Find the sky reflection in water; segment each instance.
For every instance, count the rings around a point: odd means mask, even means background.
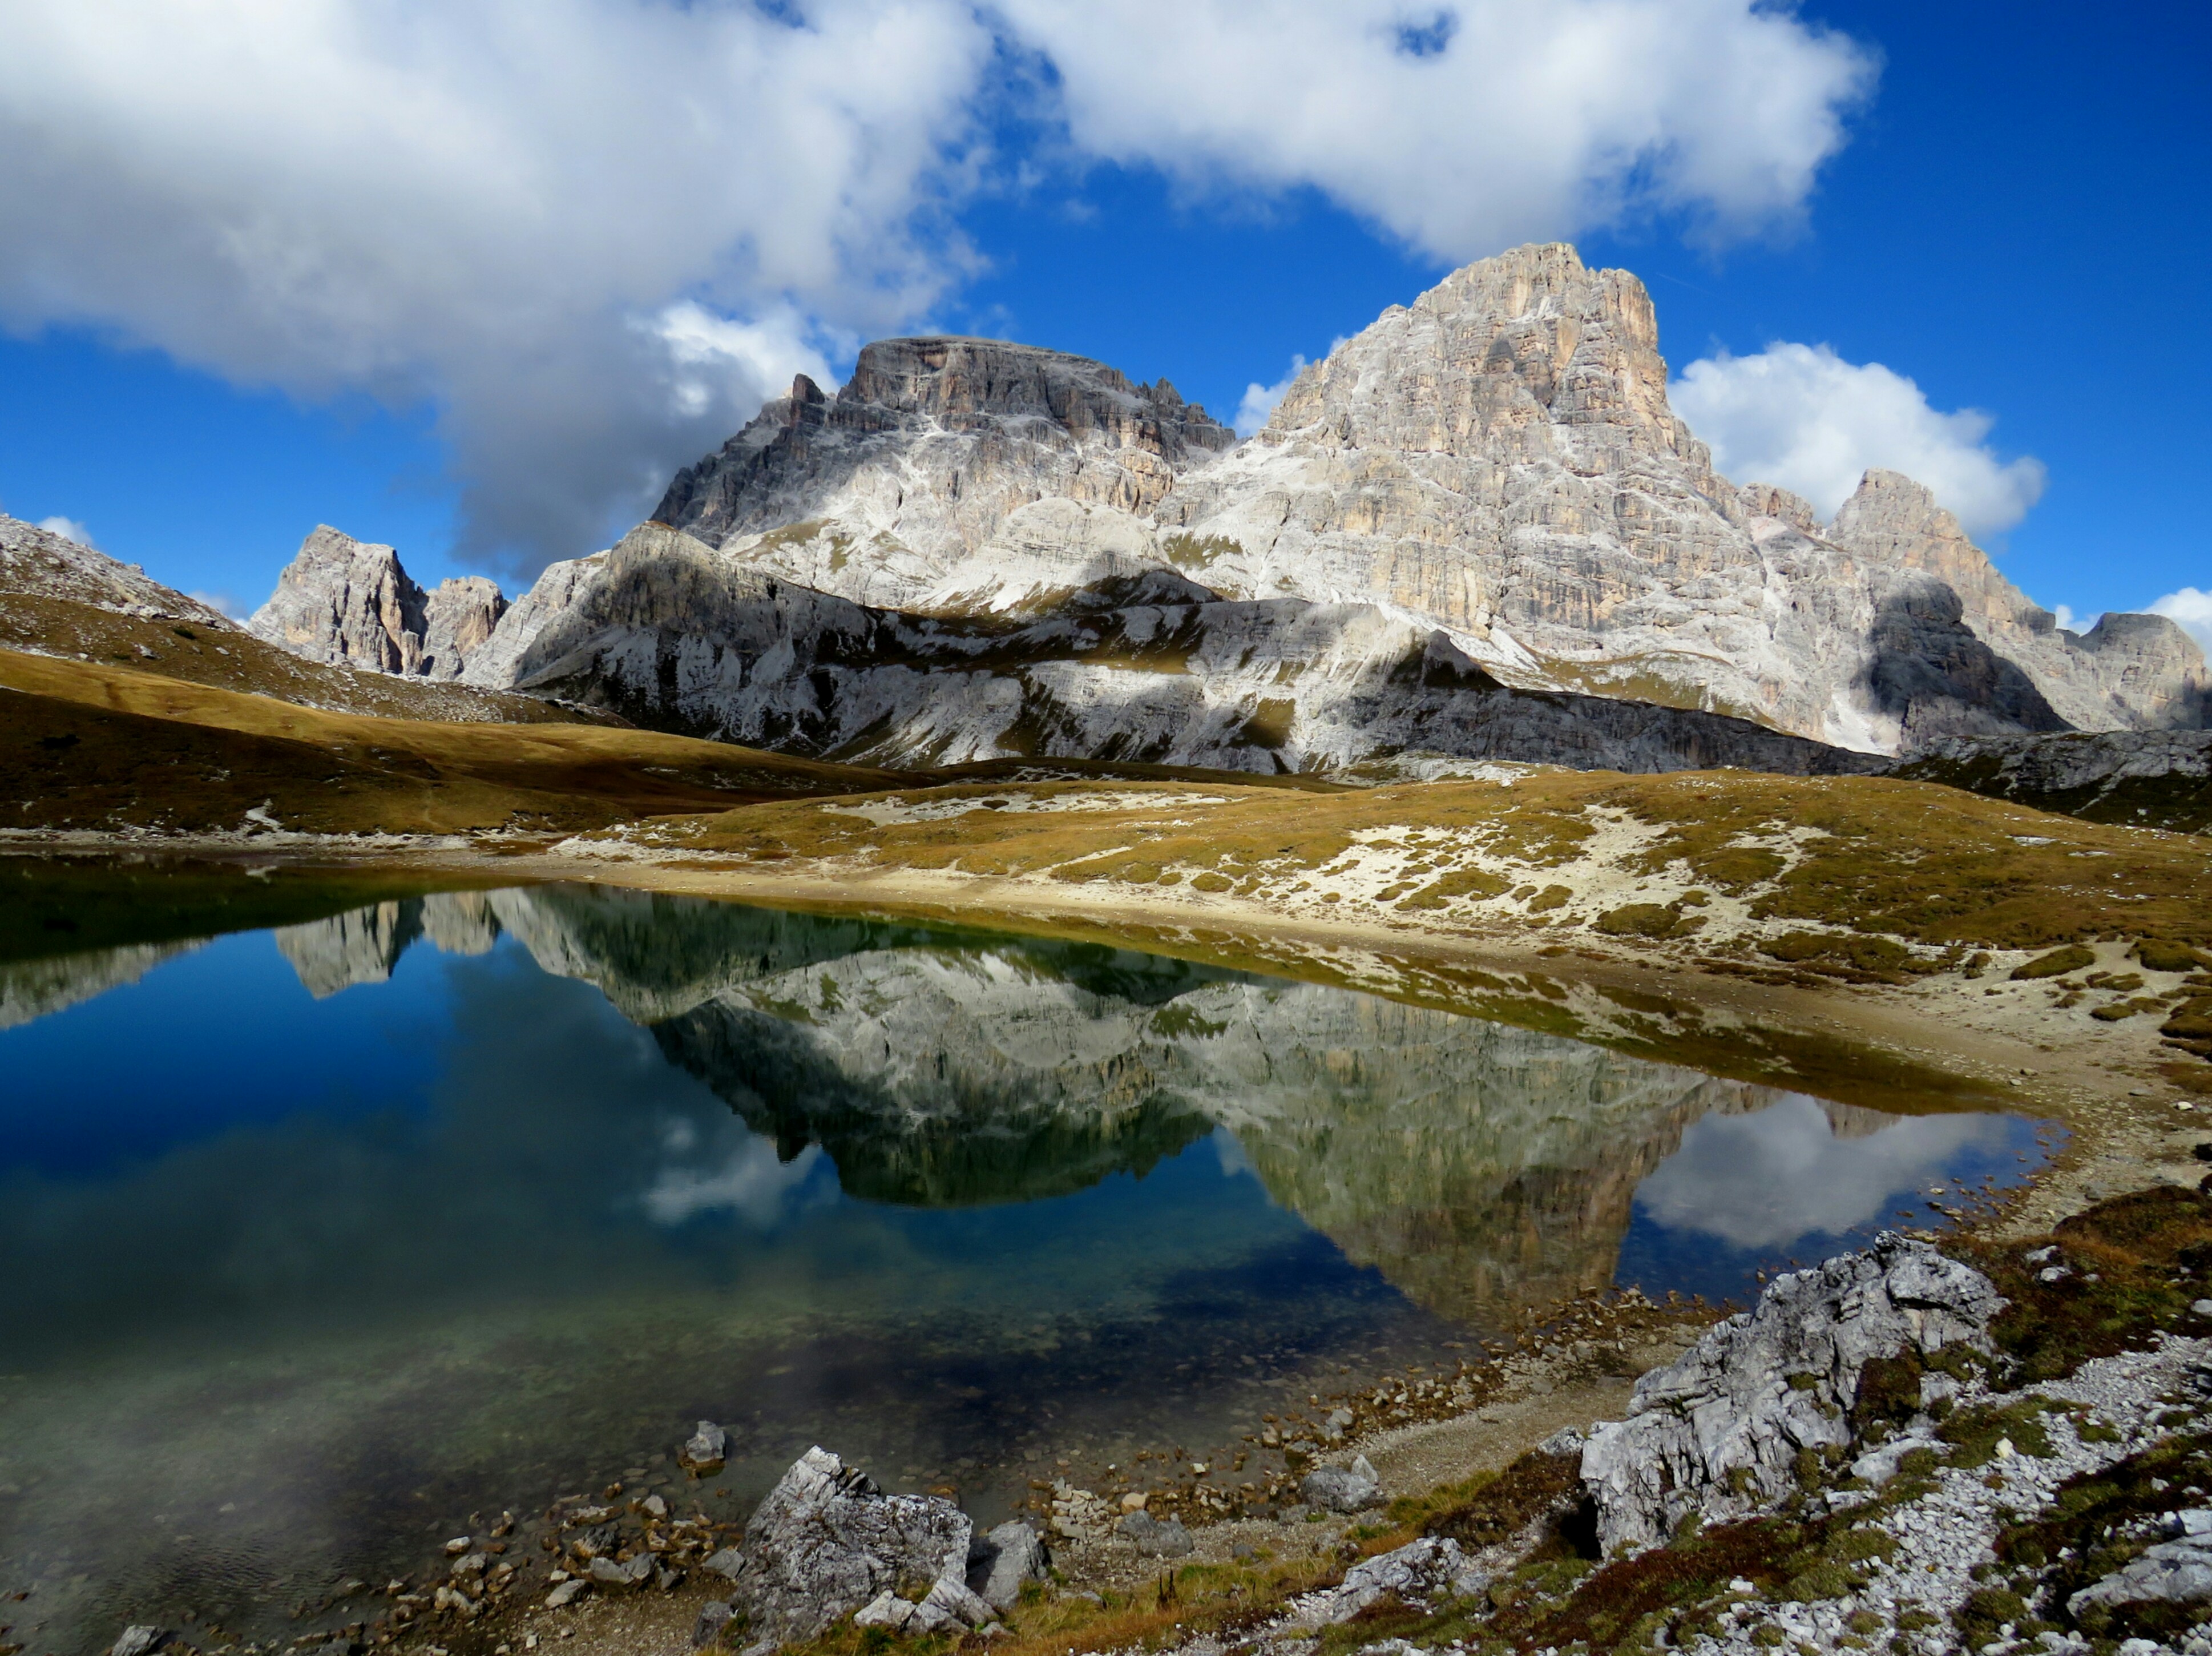
[[[897,1487],[949,1479],[988,1518],[1060,1455],[1095,1464],[1149,1444],[1226,1441],[1285,1398],[1387,1366],[1440,1361],[1534,1305],[1609,1280],[1742,1298],[1755,1270],[1847,1245],[1929,1182],[2023,1172],[2032,1127],[1996,1117],[1886,1117],[1388,1001],[1102,948],[804,916],[589,889],[547,888],[394,904],[274,935],[232,935],[170,957],[82,956],[70,971],[0,981],[0,1578],[43,1576],[64,1653],[189,1596],[238,1624],[334,1572],[403,1574],[468,1510],[537,1503],[650,1458],[702,1416],[738,1428],[726,1499],[736,1511],[809,1441],[826,1440]]]

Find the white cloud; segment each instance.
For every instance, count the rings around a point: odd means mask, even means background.
[[[998,0],[1017,33],[1051,60],[1072,138],[1088,152],[1158,167],[1191,186],[1313,187],[1429,254],[1456,261],[1650,211],[1691,213],[1717,235],[1763,228],[1798,213],[1819,166],[1842,144],[1844,115],[1872,88],[1874,61],[1855,43],[1751,0],[1471,0],[1412,9],[1397,0]]]
[[[1264,386],[1255,381],[1249,384],[1232,423],[1239,437],[1249,437],[1265,427],[1277,406],[1308,363],[1304,355],[1294,355],[1288,372],[1273,385]]]
[[[397,408],[434,407],[462,489],[469,552],[507,551],[531,563],[589,549],[614,519],[642,513],[672,468],[720,441],[766,397],[870,334],[915,325],[975,265],[947,215],[988,169],[1026,164],[992,152],[988,121],[1008,111],[1066,124],[1048,153],[1157,166],[1187,186],[1274,191],[1311,186],[1428,253],[1460,259],[1653,211],[1680,211],[1724,234],[1790,220],[1872,76],[1861,49],[1756,0],[1469,0],[1434,16],[1379,0],[1006,0],[986,12],[963,0],[78,0],[0,9],[0,326],[27,332],[58,323],[110,331],[231,379],[314,399],[364,392]]]
[[[823,1156],[818,1146],[809,1145],[790,1161],[780,1161],[773,1141],[750,1135],[733,1148],[719,1166],[670,1166],[662,1169],[642,1196],[641,1205],[651,1221],[672,1227],[708,1212],[726,1211],[763,1229],[784,1215],[793,1192],[804,1184]],[[672,1153],[691,1150],[696,1141],[687,1138],[670,1142]]]
[[[1924,484],[1972,536],[1998,533],[2019,522],[2044,491],[2045,468],[2033,457],[2002,460],[1985,441],[1994,417],[1976,409],[1944,413],[1931,407],[1916,382],[1878,363],[1856,365],[1842,359],[1831,347],[1784,342],[1752,356],[1722,356],[1691,362],[1668,390],[1674,408],[1711,448],[1717,468],[1737,483],[1761,482],[1779,485],[1808,498],[1824,516],[1832,516],[1869,466],[1896,470]]]
[[[1765,1110],[1741,1117],[1707,1116],[1689,1128],[1674,1155],[1661,1164],[1638,1188],[1637,1202],[1657,1224],[1709,1234],[1743,1249],[1783,1245],[1817,1232],[1834,1235],[1881,1218],[1894,1196],[1916,1191],[1935,1179],[1969,1146],[1996,1151],[2006,1137],[2001,1118],[1972,1113],[1906,1117],[1862,1136],[1838,1137],[1825,1111],[1809,1097],[1790,1095]]]
[[[2212,657],[2212,594],[2190,586],[2158,599],[2148,606],[2150,612],[2169,617],[2189,632],[2206,652]]]
[[[234,621],[243,622],[248,618],[249,609],[229,594],[195,589],[185,595]]]
[[[87,548],[97,549],[89,532],[83,522],[64,516],[55,515],[40,520],[37,526],[40,529]]]
[[[434,405],[452,450],[476,547],[574,552],[596,543],[611,511],[641,514],[672,465],[717,443],[840,332],[891,326],[927,309],[964,264],[933,215],[971,138],[970,100],[994,48],[991,33],[961,0],[811,0],[786,8],[607,0],[459,0],[434,6],[372,0],[83,0],[66,7],[0,5],[0,321],[22,331],[56,322],[112,326],[240,383],[275,385],[312,399],[363,389],[396,405]],[[663,328],[671,307],[687,305],[752,340],[708,368]]]

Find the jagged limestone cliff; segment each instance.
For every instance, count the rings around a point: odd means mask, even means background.
[[[1025,598],[1026,616],[939,616],[881,610],[770,575],[664,525],[651,524],[605,554],[550,570],[469,667],[470,677],[611,710],[635,722],[789,752],[898,766],[951,764],[1008,755],[1115,759],[1258,770],[1407,773],[1490,758],[1652,771],[1729,764],[1802,775],[1857,768],[1850,756],[1741,721],[1626,701],[1512,689],[1498,682],[1437,630],[1415,625],[1370,605],[1221,600],[1167,570],[1115,578],[1086,569],[1085,586],[1055,591],[1050,607]]]
[[[2199,728],[2212,688],[2201,651],[2163,618],[2117,615],[2076,636],[2011,586],[1920,484],[1875,470],[1828,525],[1786,490],[1727,480],[1670,406],[1653,303],[1633,275],[1590,269],[1557,243],[1479,261],[1382,318],[1301,374],[1261,434],[1243,444],[1165,383],[1144,387],[1085,358],[990,340],[921,338],[871,344],[834,396],[803,378],[715,454],[678,474],[651,522],[609,553],[554,566],[503,618],[483,594],[436,651],[394,561],[349,573],[374,548],[307,550],[263,616],[299,645],[386,667],[612,706],[637,721],[892,764],[1025,754],[1422,776],[1449,763],[1502,758],[1647,770],[1721,764],[1798,771],[1841,765],[1713,715],[1869,754],[2021,732]]]
[[[482,576],[450,578],[427,593],[406,575],[392,546],[357,541],[327,525],[309,533],[270,598],[247,622],[252,633],[312,660],[405,676],[449,681],[460,676],[465,657],[489,637],[507,606],[495,584]]]

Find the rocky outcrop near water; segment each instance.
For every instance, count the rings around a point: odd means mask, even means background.
[[[1936,782],[2032,807],[2100,821],[2187,832],[2212,831],[2212,731],[2167,730],[2061,734],[1976,739],[1954,738],[1930,743],[1888,772],[1911,780]]]
[[[868,1477],[818,1446],[809,1450],[765,1497],[748,1522],[741,1546],[708,1562],[732,1582],[732,1609],[744,1618],[747,1641],[795,1642],[815,1637],[856,1610],[879,1624],[918,1633],[981,1627],[996,1619],[992,1609],[966,1586],[972,1533],[971,1521],[952,1502],[936,1496],[884,1495]],[[901,1597],[902,1589],[921,1591],[919,1603]]]
[[[1989,1324],[2006,1302],[1982,1274],[1938,1252],[1931,1243],[1885,1233],[1873,1249],[1783,1277],[1766,1289],[1755,1309],[1717,1324],[1680,1360],[1638,1379],[1627,1419],[1595,1429],[1582,1454],[1582,1478],[1595,1506],[1598,1536],[1608,1554],[1666,1542],[1693,1513],[1707,1525],[1766,1510],[1798,1487],[1803,1451],[1841,1450],[1853,1442],[1852,1409],[1869,1364],[1908,1353],[1923,1359],[1961,1345],[1985,1349]]]
[[[469,654],[489,638],[507,606],[495,584],[482,576],[452,578],[427,593],[408,575],[392,546],[356,540],[326,525],[309,533],[270,597],[246,624],[253,634],[313,661],[348,665],[405,677],[450,681],[459,677]]]

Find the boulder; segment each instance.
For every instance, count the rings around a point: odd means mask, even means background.
[[[970,1547],[966,1578],[968,1586],[989,1605],[1001,1611],[1008,1609],[1016,1602],[1024,1582],[1043,1577],[1050,1560],[1041,1536],[1030,1525],[1018,1520],[1008,1520],[975,1539]]]
[[[727,1459],[728,1435],[725,1428],[711,1422],[700,1421],[696,1432],[678,1450],[677,1459],[694,1476],[710,1476],[722,1470]]]
[[[1911,1351],[1925,1356],[1960,1342],[1985,1349],[1987,1324],[2006,1302],[1980,1273],[1946,1257],[1928,1243],[1884,1232],[1871,1248],[1776,1280],[1754,1309],[1715,1325],[1684,1357],[1638,1381],[1627,1419],[1595,1428],[1582,1453],[1582,1481],[1595,1505],[1600,1539],[1607,1554],[1662,1543],[1694,1511],[1710,1525],[1764,1511],[1796,1487],[1795,1460],[1799,1450],[1847,1448],[1852,1435],[1848,1416],[1866,1363]]]
[[[568,1580],[554,1585],[544,1602],[547,1608],[561,1609],[572,1603],[588,1590],[589,1583],[581,1576],[572,1576]]]
[[[2169,1515],[2166,1527],[2173,1538],[2154,1545],[2122,1568],[2071,1596],[2068,1602],[2069,1611],[2077,1617],[2088,1607],[2155,1601],[2189,1603],[2212,1599],[2212,1511],[2195,1509]]]
[[[711,1558],[708,1566],[732,1576],[734,1607],[747,1616],[750,1636],[787,1642],[812,1638],[849,1613],[902,1587],[927,1585],[933,1591],[946,1581],[962,1595],[972,1534],[970,1521],[951,1501],[933,1497],[884,1495],[870,1479],[817,1446],[802,1456],[763,1501],[748,1523],[734,1572]]]
[[[855,1626],[884,1628],[915,1636],[951,1629],[978,1631],[998,1623],[994,1608],[962,1584],[948,1576],[939,1579],[921,1601],[910,1601],[886,1591],[854,1615]]]
[[[1121,1535],[1133,1543],[1140,1556],[1150,1557],[1179,1557],[1193,1552],[1195,1543],[1179,1518],[1161,1521],[1148,1512],[1140,1510],[1127,1513],[1115,1526]]]
[[[1406,1604],[1425,1604],[1446,1594],[1471,1594],[1488,1585],[1489,1576],[1472,1568],[1455,1539],[1425,1537],[1398,1549],[1368,1559],[1349,1569],[1338,1586],[1300,1601],[1299,1621],[1319,1626],[1343,1623],[1389,1596]]]
[[[604,1556],[592,1558],[586,1574],[590,1580],[597,1584],[619,1588],[633,1588],[643,1586],[653,1574],[654,1561],[651,1553],[641,1553],[625,1563]]]
[[[711,1600],[701,1609],[693,1628],[691,1645],[695,1650],[719,1644],[726,1629],[732,1617],[733,1612],[727,1602]]]
[[[110,1649],[109,1656],[150,1656],[171,1644],[176,1637],[173,1631],[151,1625],[133,1625],[126,1628]]]
[[[1364,1456],[1357,1457],[1350,1468],[1325,1466],[1307,1474],[1300,1484],[1301,1496],[1308,1505],[1347,1514],[1382,1504],[1382,1495],[1378,1475]]]

